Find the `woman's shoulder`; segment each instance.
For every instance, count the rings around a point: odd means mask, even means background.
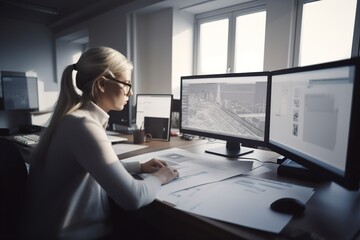
[[[62,133],[60,135],[72,135],[72,142],[81,141],[81,142],[85,141],[97,140],[106,138],[106,133],[99,121],[90,114],[86,113],[86,111],[78,111],[78,110],[66,115],[61,121],[58,126],[57,131]]]
[[[64,120],[73,121],[80,121],[86,119],[91,120],[89,119],[94,119],[93,113],[85,109],[78,109],[74,111],[73,111],[70,113],[69,113],[64,116]]]
[[[67,123],[72,123],[72,124],[77,122],[81,122],[85,119],[89,117],[81,111],[76,110],[76,111],[67,114],[62,118],[61,122],[62,124]]]
[[[95,104],[86,104],[88,105],[84,105],[82,108],[76,109],[76,110],[72,112],[67,114],[66,117],[69,121],[76,121],[83,122],[85,121],[91,123],[95,123],[101,126],[106,122],[107,122],[109,116],[107,114],[100,110],[100,108],[95,106]]]
[[[84,126],[84,124],[89,123],[95,123],[96,125],[96,122],[94,118],[89,112],[82,110],[77,110],[64,116],[60,124],[64,126],[75,126],[77,127]]]
[[[103,129],[103,125],[106,120],[96,112],[86,109],[78,109],[68,114],[63,118],[64,124],[78,125],[83,126],[99,128]]]
[[[86,117],[90,117],[91,115],[91,114],[88,110],[80,108],[78,109],[77,109],[67,114],[66,113],[66,117],[81,118]]]

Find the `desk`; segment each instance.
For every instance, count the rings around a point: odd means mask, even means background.
[[[277,164],[265,163],[266,167],[271,168],[270,172],[264,173],[259,176],[267,179],[286,182],[314,188],[316,192],[306,204],[306,210],[304,215],[299,217],[293,217],[289,224],[282,230],[281,235],[289,237],[283,239],[292,239],[288,236],[293,236],[297,234],[307,232],[322,237],[317,239],[360,239],[360,191],[354,192],[348,191],[334,183],[328,182],[316,183],[282,177],[276,174]],[[159,201],[154,201],[153,203],[137,211],[136,217],[146,221],[153,226],[168,235],[173,239],[274,239],[277,235],[270,233],[256,230],[203,217],[178,210]],[[120,159],[159,150],[175,147],[185,149],[193,153],[202,153],[206,148],[216,147],[216,143],[210,145],[208,140],[199,140],[187,141],[176,137],[172,137],[170,142],[152,141],[154,142],[143,143],[149,147],[128,153],[119,155]],[[276,154],[263,150],[255,150],[255,152],[245,156],[255,158],[264,161],[276,162]],[[219,206],[221,205],[220,201],[223,196],[219,196]],[[132,141],[131,136],[128,136],[130,144]]]
[[[348,191],[336,184],[328,182],[322,183],[315,183],[282,177],[276,174],[277,165],[272,163],[264,163],[272,171],[257,175],[260,177],[272,180],[287,182],[314,188],[316,192],[306,204],[306,210],[304,215],[300,217],[293,217],[289,224],[282,230],[281,235],[286,237],[277,239],[292,239],[288,236],[294,235],[297,232],[306,232],[315,234],[323,239],[360,239],[360,191],[353,192]],[[277,235],[215,220],[181,211],[157,200],[147,206],[139,210],[134,212],[133,217],[143,221],[162,232],[171,239],[275,239]],[[207,140],[200,139],[196,139],[192,141],[187,141],[177,137],[171,137],[170,142],[155,141],[143,143],[149,147],[118,155],[119,159],[122,159],[150,152],[162,150],[175,147],[184,149],[194,153],[203,153],[205,149],[214,147],[218,144],[224,143],[211,143]],[[272,152],[263,150],[256,150],[251,154],[245,156],[252,157],[264,161],[276,162],[276,154]],[[132,136],[124,135],[129,139],[128,143],[133,143]],[[219,196],[219,206],[221,205],[220,201],[223,196]],[[227,159],[219,156],[219,160]],[[261,218],[261,216],[254,216],[254,218]],[[25,152],[30,150],[26,147]]]

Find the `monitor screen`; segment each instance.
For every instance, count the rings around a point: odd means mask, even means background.
[[[330,178],[348,188],[358,188],[360,172],[359,156],[355,141],[359,136],[359,76],[359,59],[352,59],[329,63],[276,71],[271,73],[271,89],[269,131],[269,147],[277,152],[317,173]]]
[[[133,130],[133,124],[134,120],[133,115],[133,103],[132,97],[129,97],[128,102],[121,111],[118,111],[112,110],[108,112],[109,116],[108,129],[120,132],[127,134],[130,134]]]
[[[264,146],[267,133],[265,126],[266,119],[268,91],[268,72],[255,72],[253,73],[206,75],[190,76],[185,76],[181,78],[181,110],[180,131],[183,133],[223,140],[226,140],[226,146],[214,149],[209,149],[205,151],[207,152],[229,157],[237,157],[250,152],[250,150],[245,148],[241,148],[240,145],[253,147]]]
[[[23,75],[25,76],[12,76],[2,75],[1,81],[2,89],[2,104],[4,110],[39,110],[38,89],[37,77],[30,77]]]
[[[171,131],[170,130],[172,104],[173,94],[137,94],[136,107],[136,126],[140,129],[144,129],[145,117],[161,118],[165,118],[169,120],[168,123],[167,130]]]

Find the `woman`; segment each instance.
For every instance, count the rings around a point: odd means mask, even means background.
[[[169,182],[178,176],[178,172],[161,161],[154,159],[142,164],[138,162],[122,163],[118,158],[107,138],[105,130],[109,117],[107,112],[111,110],[122,110],[132,92],[130,83],[132,68],[132,64],[121,54],[115,50],[107,47],[98,47],[90,49],[84,53],[76,64],[67,66],[63,73],[59,98],[49,125],[33,154],[29,177],[28,193],[26,202],[23,235],[26,239],[96,239],[104,237],[112,231],[109,216],[108,195],[122,208],[128,210],[137,209],[152,202],[161,186]],[[153,173],[143,180],[135,180],[130,173]],[[77,71],[76,80],[76,86],[83,94],[78,94],[73,82],[72,75],[73,71]]]

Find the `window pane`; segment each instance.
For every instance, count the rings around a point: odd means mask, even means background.
[[[356,0],[324,0],[307,3],[303,5],[303,12],[301,30],[299,62],[300,66],[332,61],[351,57],[352,44],[355,18],[356,4]]]
[[[239,16],[236,19],[236,28],[235,51],[235,67],[234,72],[241,72],[262,71],[263,69],[264,56],[265,38],[266,16],[266,11],[256,13]]]
[[[227,68],[227,60],[228,38],[228,28],[229,20],[227,19],[220,20],[204,23],[200,25],[199,52],[199,61],[198,74],[220,73],[225,73]]]

